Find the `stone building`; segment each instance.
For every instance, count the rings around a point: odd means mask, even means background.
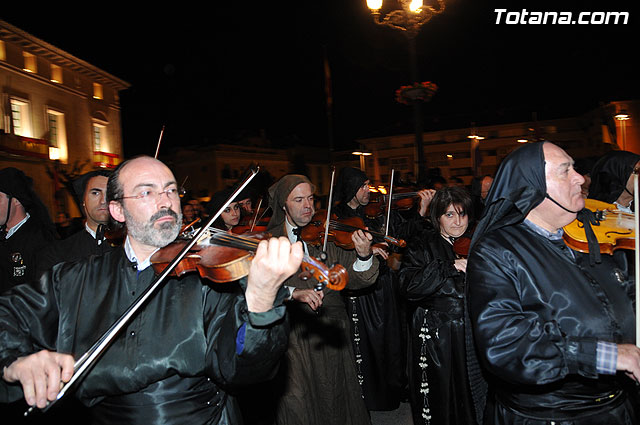
[[[128,83],[0,19],[0,168],[12,166],[20,169],[33,178],[36,190],[48,208],[55,222],[60,213],[66,213],[73,217],[80,213],[64,183],[67,177],[101,167],[113,168],[121,161],[123,154],[119,97],[119,92],[129,87]]]

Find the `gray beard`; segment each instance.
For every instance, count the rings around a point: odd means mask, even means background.
[[[161,248],[166,246],[177,238],[181,228],[182,218],[181,212],[177,213],[172,210],[161,210],[156,213],[145,223],[138,222],[130,215],[126,208],[123,209],[128,234],[137,241],[146,245]],[[165,222],[161,224],[159,228],[154,228],[154,222],[158,219],[168,215],[175,218],[175,223]]]

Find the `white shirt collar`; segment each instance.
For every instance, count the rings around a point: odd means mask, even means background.
[[[293,231],[295,227],[289,223],[288,219],[285,218],[285,225],[287,236],[289,240],[291,243],[295,243],[297,240],[297,235],[294,234]],[[307,246],[307,245],[303,240],[302,242],[305,254],[308,255],[309,253]]]
[[[153,254],[159,250],[158,248],[144,261],[140,263],[137,258],[133,249],[130,243],[129,236],[127,236],[125,240],[124,247],[125,252],[129,261],[137,264],[137,271],[141,271],[145,269],[151,265],[151,261],[150,260]]]
[[[8,230],[6,235],[6,239],[9,239],[25,222],[29,219],[30,215],[31,214],[27,213],[26,214],[25,218],[18,223],[10,229]]]
[[[285,219],[285,223],[287,235],[291,243],[295,243],[297,240],[297,236],[295,235],[293,231],[296,227],[295,227],[289,223],[288,219]]]

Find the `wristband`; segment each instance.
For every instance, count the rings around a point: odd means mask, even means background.
[[[370,259],[373,255],[373,253],[372,252],[367,255],[368,256],[362,257],[358,254],[357,253],[357,258],[362,261],[366,261]]]

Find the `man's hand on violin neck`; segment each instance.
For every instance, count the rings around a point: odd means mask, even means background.
[[[370,233],[360,230],[358,230],[352,233],[352,239],[357,254],[362,257],[367,257],[372,251],[371,249],[373,237]]]
[[[265,312],[271,309],[277,293],[283,282],[300,268],[304,252],[301,242],[293,244],[285,237],[260,241],[250,268],[245,296],[249,312]]]
[[[25,400],[29,406],[35,405],[41,409],[46,407],[48,401],[54,401],[59,392],[62,384],[68,382],[72,377],[74,370],[74,358],[70,355],[43,350],[39,352],[28,356],[19,358],[3,370],[3,379],[9,383],[18,382],[22,385]]]
[[[311,309],[315,311],[322,305],[322,301],[324,296],[324,292],[320,291],[316,291],[313,289],[301,289],[295,288],[292,294],[293,299],[299,302],[308,304]]]

